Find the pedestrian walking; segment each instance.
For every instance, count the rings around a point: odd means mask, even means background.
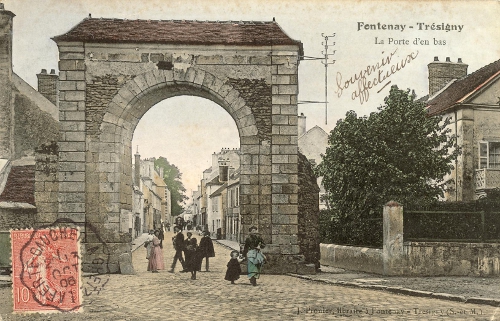
[[[170,228],[171,226],[169,222],[167,222],[166,225],[167,231],[170,232]]]
[[[192,237],[192,233],[187,231],[187,237],[185,241],[185,250],[184,248],[185,256],[185,267],[188,272],[191,272],[191,279],[194,280],[196,279],[196,273],[199,265],[197,239]]]
[[[230,281],[231,281],[231,284],[235,284],[234,280],[238,280],[241,273],[241,269],[240,264],[243,260],[243,258],[238,251],[234,250],[229,254],[231,258],[227,264],[227,270],[225,276],[225,280]]]
[[[213,242],[208,231],[203,232],[203,236],[200,241],[199,246],[199,262],[198,271],[201,271],[201,267],[203,258],[205,258],[205,271],[209,273],[209,258],[211,257],[215,257]]]
[[[184,272],[185,268],[185,262],[183,258],[182,253],[184,249],[184,236],[181,231],[179,227],[175,226],[177,227],[174,227],[174,231],[175,235],[172,239],[174,248],[175,249],[175,253],[171,267],[172,268],[168,271],[172,273],[173,273],[176,265],[177,260],[179,260],[182,266]]]
[[[160,248],[163,249],[163,247],[162,243],[164,239],[164,236],[163,225],[160,225],[160,227],[157,231],[159,232],[158,238],[160,241]]]
[[[265,262],[265,257],[260,250],[265,247],[265,243],[261,237],[258,233],[257,227],[253,226],[249,230],[250,234],[245,241],[243,253],[247,260],[247,265],[248,277],[252,285],[256,287],[257,283],[256,280],[260,277],[262,266]]]
[[[158,273],[158,270],[163,270],[164,268],[164,263],[162,250],[160,246],[160,238],[159,240],[160,230],[155,230],[153,238],[151,242],[152,247],[151,252],[149,257],[149,261],[147,270],[152,272],[153,273]]]
[[[154,232],[153,230],[149,230],[149,231],[145,244],[144,244],[146,248],[147,252],[146,259],[149,260],[153,244],[152,245],[152,241],[154,237]]]

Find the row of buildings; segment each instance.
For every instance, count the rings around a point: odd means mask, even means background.
[[[143,159],[142,161],[138,150],[134,156],[133,174],[133,204],[132,211],[128,212],[128,217],[127,222],[129,230],[134,238],[153,229],[158,228],[171,219],[171,193],[164,180],[164,169],[155,165],[155,158]]]
[[[210,167],[203,171],[203,176],[197,190],[191,194],[191,203],[183,214],[184,220],[192,220],[194,227],[211,232],[212,237],[221,238],[239,242],[240,236],[240,162],[241,153],[239,149],[222,148],[220,151],[212,154],[212,163]],[[321,127],[315,126],[306,132],[306,117],[302,113],[299,117],[299,135],[298,139],[299,151],[306,156],[309,161],[314,164],[321,162],[321,154],[327,150],[328,135]],[[325,208],[326,204],[322,200],[319,208]],[[324,194],[325,189],[321,188],[320,194]],[[321,186],[321,179],[317,179],[320,186]]]

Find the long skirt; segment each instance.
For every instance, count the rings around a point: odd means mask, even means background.
[[[153,246],[150,255],[149,262],[147,270],[150,271],[162,270],[166,267],[164,267],[164,262],[162,250],[158,244],[157,246]]]
[[[260,251],[256,250],[250,250],[247,254],[248,263],[247,264],[247,269],[248,277],[249,279],[253,277],[257,279],[260,277],[261,271],[265,258],[263,254]]]

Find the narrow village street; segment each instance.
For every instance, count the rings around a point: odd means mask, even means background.
[[[142,246],[132,253],[136,275],[104,275],[110,279],[99,294],[93,294],[85,298],[84,311],[80,313],[68,313],[21,315],[12,314],[12,288],[0,288],[0,320],[123,320],[261,320],[265,318],[270,320],[360,318],[367,320],[496,320],[500,317],[495,307],[408,296],[370,290],[342,287],[306,280],[284,275],[262,275],[256,287],[251,286],[246,277],[242,275],[235,286],[224,280],[225,272],[230,250],[214,241],[216,256],[210,263],[211,272],[199,272],[196,280],[190,280],[190,273],[180,273],[181,267],[179,262],[173,274],[164,269],[158,273],[147,272],[146,249]],[[166,232],[164,244],[165,267],[169,268],[174,254],[171,241],[172,233]]]

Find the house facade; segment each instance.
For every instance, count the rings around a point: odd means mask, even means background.
[[[203,229],[209,231],[213,237],[225,237],[227,232],[227,216],[230,211],[232,218],[234,212],[239,214],[239,210],[229,209],[228,204],[229,193],[235,193],[229,191],[228,186],[231,185],[233,189],[237,185],[237,189],[239,194],[239,175],[235,176],[235,172],[239,172],[240,164],[240,150],[235,148],[231,149],[227,148],[222,148],[220,152],[212,154],[212,166],[204,171],[200,186],[199,194],[197,197],[199,200],[200,216]]]
[[[322,160],[321,155],[325,153],[328,145],[328,135],[322,128],[317,125],[306,131],[306,116],[302,113],[298,117],[298,125],[299,129],[298,138],[298,144],[299,152],[303,154],[313,165],[318,165]],[[327,208],[325,196],[327,192],[322,184],[322,177],[317,177],[317,183],[320,188],[319,197],[319,205],[320,209],[325,209]]]
[[[157,228],[171,216],[171,208],[170,193],[163,179],[163,169],[154,165],[155,158],[141,160],[139,152],[134,155],[134,164],[133,168],[134,172],[133,184],[134,188],[133,199],[133,207],[129,221],[132,231],[132,236],[135,237],[152,229]]]
[[[484,196],[487,192],[500,187],[500,60],[491,63],[470,74],[467,74],[467,65],[459,58],[457,62],[452,62],[448,57],[443,63],[436,57],[428,66],[429,74],[429,97],[427,101],[427,110],[430,115],[452,119],[449,127],[452,134],[456,135],[457,143],[461,149],[461,153],[454,165],[454,169],[448,178],[452,179],[445,196],[446,201],[470,201]]]

